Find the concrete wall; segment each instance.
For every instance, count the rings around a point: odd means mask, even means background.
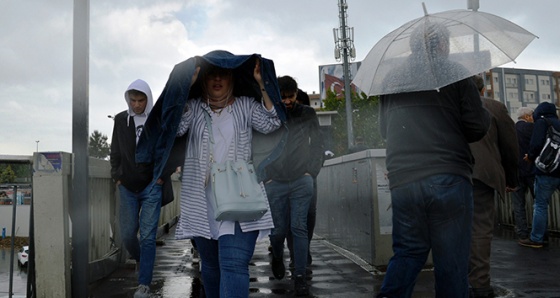
[[[71,231],[72,227],[70,214],[71,206],[70,190],[73,164],[71,154],[62,152],[35,153],[34,160],[33,193],[35,248],[36,287],[37,297],[70,297],[71,277],[71,254],[72,246]],[[83,191],[89,193],[89,211],[90,215],[89,232],[89,247],[88,280],[91,284],[113,272],[117,267],[125,261],[128,254],[121,243],[118,222],[118,214],[119,196],[110,176],[110,166],[108,161],[90,158],[89,163],[89,189]],[[176,200],[163,208],[159,222],[160,226],[159,235],[176,222],[179,211],[179,199],[180,185],[178,181],[173,181]]]
[[[16,215],[15,236],[20,237],[29,237],[30,215],[30,205],[16,205]],[[7,237],[11,236],[12,228],[12,223],[13,205],[0,205],[0,234],[3,228],[6,228],[5,233]]]
[[[386,266],[392,254],[392,213],[390,207],[391,201],[388,180],[386,176],[385,149],[371,149],[326,160],[317,180],[318,193],[317,214],[315,233],[328,241],[353,253],[371,265],[376,266]],[[513,227],[514,223],[512,203],[509,194],[503,199],[496,198],[497,221],[500,225]],[[549,205],[549,212],[548,231],[560,233],[560,192],[556,191]],[[531,224],[533,199],[528,194],[526,207],[528,223]],[[430,258],[427,263],[432,263]]]

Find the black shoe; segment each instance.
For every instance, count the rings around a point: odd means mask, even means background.
[[[529,238],[525,239],[522,239],[518,241],[518,245],[519,244],[523,246],[535,248],[541,248],[543,247],[543,243],[534,242]]]
[[[275,258],[273,257],[271,262],[272,272],[275,278],[279,280],[283,279],[285,275],[285,266],[282,258]]]
[[[297,296],[308,296],[309,294],[309,290],[305,277],[302,275],[299,275],[295,276],[294,284],[295,294]]]

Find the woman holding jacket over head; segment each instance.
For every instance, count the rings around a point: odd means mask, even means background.
[[[250,60],[254,62],[253,77],[262,93],[262,101],[236,92],[243,88],[236,88],[235,83],[242,81],[234,76],[234,70],[209,63],[202,63],[197,68],[191,80],[191,90],[196,89],[194,85],[199,83],[200,96],[190,94],[178,127],[177,137],[188,133],[181,191],[181,214],[176,231],[176,239],[193,238],[202,261],[202,280],[207,297],[249,297],[249,263],[252,257],[257,239],[265,238],[273,227],[270,210],[259,220],[248,222],[218,221],[214,219],[214,211],[208,199],[213,195],[211,181],[209,177],[210,161],[209,154],[211,145],[215,162],[223,162],[227,160],[251,160],[252,133],[253,129],[264,134],[274,131],[281,126],[281,121],[268,94],[261,73],[260,58]],[[205,113],[210,116],[212,128],[209,131]],[[213,135],[214,143],[210,142],[210,131]]]

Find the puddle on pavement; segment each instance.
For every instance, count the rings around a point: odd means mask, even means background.
[[[9,291],[10,269],[10,249],[0,249],[0,297],[7,296]],[[15,295],[25,295],[27,287],[27,268],[18,266],[17,256],[17,252],[14,252],[14,258],[12,292]]]

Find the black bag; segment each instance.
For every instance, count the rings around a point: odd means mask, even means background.
[[[545,143],[539,155],[535,161],[535,166],[541,171],[546,173],[550,173],[557,169],[560,164],[560,132],[556,130],[553,126],[551,121],[546,118],[542,118],[547,122],[548,126]]]

